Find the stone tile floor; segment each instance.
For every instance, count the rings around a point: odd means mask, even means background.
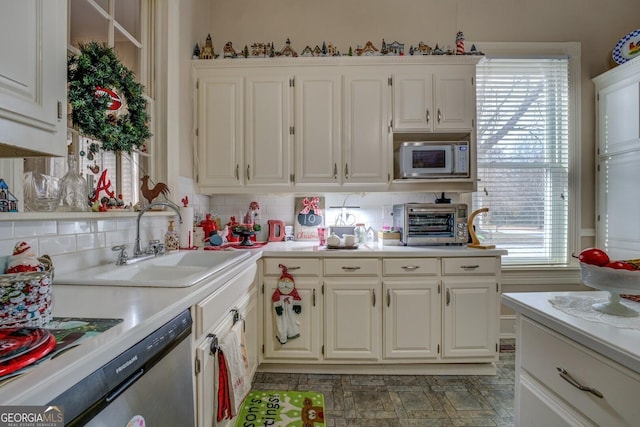
[[[325,399],[325,418],[328,427],[339,427],[456,426],[513,426],[515,344],[513,340],[502,340],[496,376],[470,375],[431,375],[427,376],[413,375],[347,375],[313,374],[257,373],[253,385],[254,389],[273,390],[310,390],[323,392]]]

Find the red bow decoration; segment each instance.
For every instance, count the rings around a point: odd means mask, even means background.
[[[188,198],[186,195],[185,197],[181,199],[181,203],[182,202],[184,207],[187,207],[189,202]]]
[[[301,214],[308,214],[312,208],[315,214],[319,214],[319,209],[318,205],[319,199],[316,195],[310,199],[305,197],[302,202],[303,206],[304,206],[302,210],[301,209]]]

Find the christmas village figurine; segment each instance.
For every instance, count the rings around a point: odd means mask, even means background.
[[[200,59],[200,56],[201,52],[198,44],[196,42],[192,55],[192,59]]]
[[[365,45],[363,48],[359,44],[355,52],[357,56],[373,56],[378,55],[379,51],[373,44],[370,40]]]
[[[287,38],[285,44],[285,45],[281,50],[279,54],[279,56],[290,57],[297,57],[298,55],[296,51],[291,47],[291,42],[289,38]]]
[[[223,58],[236,58],[237,54],[232,45],[232,44],[231,40],[224,44],[223,51]]]
[[[215,51],[214,53],[214,48],[210,34],[209,34],[206,39],[205,44],[202,48],[199,55],[200,59],[212,59],[216,58]],[[195,52],[194,50],[194,54],[195,56]]]
[[[295,314],[300,314],[302,310],[301,298],[295,286],[294,278],[287,272],[287,267],[281,264],[278,266],[283,270],[278,282],[277,288],[272,295],[272,302],[276,313],[277,339],[281,344],[285,344],[288,339],[293,339],[299,337],[298,324]]]
[[[456,35],[456,52],[454,52],[458,55],[463,55],[465,54],[464,45],[465,38],[463,33],[462,31],[458,31]]]
[[[18,200],[9,190],[9,188],[5,181],[0,177],[0,212],[18,212],[17,205]]]

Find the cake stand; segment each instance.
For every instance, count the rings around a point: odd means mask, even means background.
[[[609,300],[605,302],[593,304],[592,307],[597,311],[613,315],[627,317],[635,317],[639,315],[638,311],[622,304],[620,294],[640,294],[640,271],[634,271],[610,268],[581,263],[581,278],[583,283],[592,288],[609,292]]]

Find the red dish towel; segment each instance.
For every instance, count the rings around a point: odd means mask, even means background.
[[[219,375],[218,382],[217,422],[221,422],[224,418],[229,419],[232,419],[231,402],[230,397],[229,382],[226,359],[222,351],[219,349],[217,353],[219,370],[218,368]]]

